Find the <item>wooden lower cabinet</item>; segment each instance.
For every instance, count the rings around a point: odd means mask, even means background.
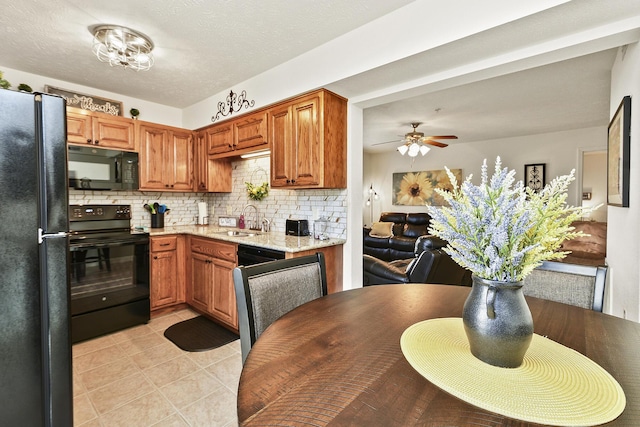
[[[234,331],[238,332],[238,320],[233,275],[233,270],[237,265],[237,244],[213,239],[183,235],[164,235],[151,237],[151,310],[162,309],[185,302],[196,310],[216,320]],[[287,252],[285,258],[293,258],[323,252],[325,258],[329,294],[343,290],[343,245],[337,245],[293,253]]]
[[[159,236],[150,238],[150,268],[151,272],[150,295],[150,300],[151,310],[168,307],[174,305],[185,302],[184,269],[184,236],[170,235],[172,236]]]
[[[201,311],[205,312],[209,312],[212,292],[213,261],[209,255],[204,255],[196,252],[192,252],[190,257],[191,275],[189,283],[189,288],[187,294],[187,300],[188,304]]]
[[[236,265],[236,245],[231,243],[202,238],[192,237],[190,248],[190,274],[187,287],[187,303],[195,308],[237,331],[238,325],[236,303],[232,272]]]
[[[328,294],[343,291],[343,245],[336,245],[333,246],[318,248],[311,250],[297,252],[293,253],[287,252],[285,256],[287,259],[300,257],[314,254],[317,252],[323,252],[325,259],[325,264],[327,280],[327,288]]]
[[[213,290],[211,303],[209,311],[211,315],[236,329],[238,328],[237,309],[233,279],[233,270],[236,266],[236,262],[213,258],[212,261],[214,266],[212,275],[213,281]]]

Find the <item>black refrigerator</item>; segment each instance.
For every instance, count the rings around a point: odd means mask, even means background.
[[[0,89],[0,344],[0,426],[72,426],[73,422],[68,263],[68,205],[66,141],[66,109],[64,99],[52,95],[27,93]]]

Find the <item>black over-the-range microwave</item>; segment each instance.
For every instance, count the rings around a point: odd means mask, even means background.
[[[138,153],[100,148],[68,145],[68,172],[70,188],[88,190],[135,190],[139,189],[138,172]]]

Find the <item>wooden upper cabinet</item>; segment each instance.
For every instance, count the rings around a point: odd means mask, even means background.
[[[93,137],[92,116],[87,114],[82,114],[76,113],[67,109],[67,143],[84,144],[93,144]]]
[[[195,135],[194,148],[194,172],[195,182],[194,191],[199,192],[232,192],[232,173],[230,160],[224,158],[218,159],[211,159],[208,153],[207,136],[205,131],[200,131]]]
[[[266,110],[258,113],[248,115],[233,121],[233,146],[234,150],[241,150],[249,148],[264,146],[266,149],[268,145],[267,129],[268,127],[267,114]]]
[[[206,136],[203,130],[195,134],[194,149],[194,172],[195,184],[194,191],[199,192],[208,192],[208,155],[206,141]]]
[[[187,191],[193,191],[193,133],[187,130],[165,126],[156,125],[149,123],[141,123],[139,127],[140,183],[140,190]]]
[[[67,142],[74,144],[94,145],[106,148],[113,148],[132,151],[135,150],[135,139],[134,124],[133,120],[122,117],[99,113],[94,113],[87,111],[74,109],[67,107]]]
[[[293,143],[293,138],[291,137],[292,129],[292,106],[286,105],[271,110],[269,114],[269,138],[272,144],[271,155],[271,186],[286,186],[291,179],[290,165],[287,161],[289,157],[286,153],[290,153],[294,150]]]
[[[291,179],[291,184],[299,186],[318,186],[322,178],[322,162],[333,160],[329,158],[325,159],[321,158],[321,149],[319,132],[319,128],[321,124],[319,119],[320,97],[314,96],[297,103],[292,106],[292,112],[293,116],[292,121],[293,126],[292,139],[292,149],[288,154],[290,155]]]
[[[271,187],[306,188],[346,188],[346,99],[325,90],[321,90],[300,97],[272,108],[269,112],[271,151]]]
[[[267,130],[268,126],[267,111],[261,111],[257,113],[245,115],[235,119],[231,119],[220,124],[211,126],[203,130],[205,132],[208,150],[208,154],[218,157],[236,156],[250,151],[254,151],[259,147],[268,148]]]
[[[170,184],[172,190],[188,191],[192,190],[193,184],[193,170],[194,166],[193,155],[193,132],[186,130],[173,130],[169,132],[169,150],[171,150],[169,164],[172,170],[172,178]]]
[[[233,151],[233,131],[232,124],[228,122],[210,127],[205,130],[206,139],[208,150],[208,154],[212,155],[229,152]]]
[[[166,154],[168,135],[166,129],[160,127],[144,125],[140,125],[139,133],[140,137],[139,142],[139,176],[140,174],[139,186],[141,190],[165,190],[165,175],[163,171],[168,154]]]

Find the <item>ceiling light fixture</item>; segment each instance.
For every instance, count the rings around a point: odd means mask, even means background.
[[[150,69],[154,62],[152,52],[154,45],[150,38],[139,32],[125,27],[113,25],[97,25],[88,28],[93,35],[93,51],[100,61],[107,62],[112,66],[120,66],[138,71],[145,71]]]
[[[420,123],[412,123],[413,131],[405,134],[405,138],[402,145],[397,148],[401,155],[407,154],[411,157],[416,157],[419,153],[423,156],[429,152],[431,148],[425,143],[424,138],[424,132],[417,132],[416,129]]]

